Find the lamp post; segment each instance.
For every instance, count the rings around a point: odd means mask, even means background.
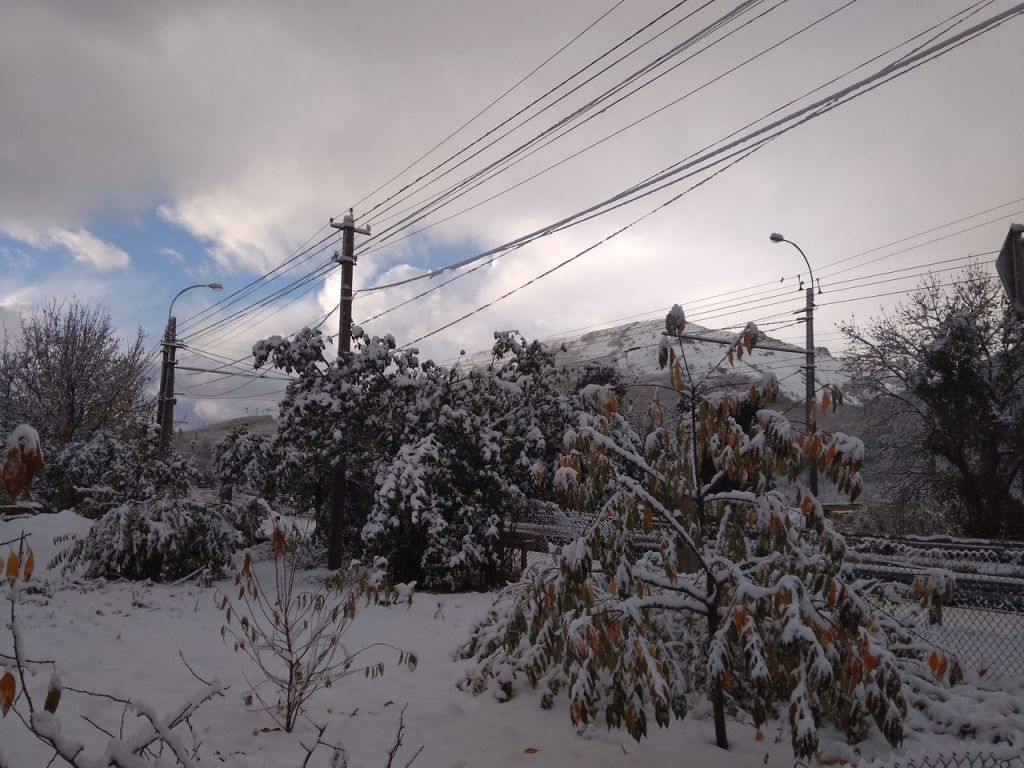
[[[176,319],[173,315],[173,304],[182,294],[191,289],[203,287],[218,291],[223,289],[222,283],[215,282],[206,284],[196,284],[188,286],[177,293],[170,303],[163,343],[163,358],[158,399],[157,422],[160,429],[159,440],[159,450],[162,454],[167,452],[173,430],[173,407],[176,401],[174,397],[174,373],[176,346]]]
[[[788,243],[798,250],[803,258],[808,268],[810,276],[810,283],[806,290],[805,320],[806,324],[805,404],[805,418],[807,431],[809,436],[814,434],[816,427],[812,419],[812,410],[815,397],[815,356],[813,322],[815,287],[813,271],[805,253],[797,244],[787,239],[779,233],[771,233],[770,240],[775,243]],[[817,464],[816,460],[809,465],[809,485],[812,493],[816,498],[818,494],[818,481]]]

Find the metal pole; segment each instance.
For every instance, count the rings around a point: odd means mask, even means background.
[[[814,307],[815,285],[813,270],[806,255],[798,245],[777,232],[773,232],[770,236],[770,240],[775,243],[786,242],[798,250],[808,267],[810,284],[806,291],[805,319],[806,325],[805,405],[805,420],[808,438],[812,438],[816,431],[816,426],[812,420],[812,415],[816,391],[814,334],[813,333],[813,313]],[[816,456],[814,461],[809,464],[809,484],[812,494],[817,498],[818,492],[818,482],[817,461]]]
[[[351,208],[339,224],[330,219],[330,226],[342,231],[342,249],[340,254],[336,252],[334,258],[342,267],[340,294],[340,314],[338,340],[338,355],[337,366],[343,364],[343,356],[351,351],[353,278],[355,260],[354,247],[354,233],[370,235],[370,227],[356,228]],[[331,509],[328,536],[328,568],[335,570],[340,568],[344,546],[344,527],[347,503],[347,465],[343,454],[334,466],[331,485]]]

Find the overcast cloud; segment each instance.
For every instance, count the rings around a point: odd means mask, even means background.
[[[172,294],[192,281],[221,280],[230,292],[276,265],[321,227],[434,145],[589,24],[614,2],[219,2],[4,2],[0,1],[0,232],[4,234],[0,310],[27,311],[49,296],[76,295],[111,306],[127,335],[139,324],[156,338]],[[819,266],[1020,196],[1023,61],[1018,50],[1023,21],[1018,18],[971,44],[790,133],[669,208],[557,273],[421,345],[442,360],[487,345],[491,329],[511,327],[544,336],[794,275],[803,268],[798,254],[768,243],[768,232],[783,231]],[[966,2],[861,0],[829,20],[667,111],[492,202],[358,261],[357,287],[404,276],[498,244],[613,194],[966,6]],[[524,178],[701,84],[842,3],[792,0],[650,87],[445,210],[446,216]],[[654,206],[665,194],[529,246],[366,327],[407,342],[527,281]],[[443,159],[673,4],[627,0],[596,27],[430,158]],[[239,356],[258,335],[290,332],[323,316],[338,302],[338,277],[333,274],[319,290],[271,316],[268,312],[205,342],[213,352]],[[1008,220],[910,253],[862,272],[929,263],[999,247]],[[883,298],[824,306],[832,286],[824,279],[819,331],[825,339],[836,319],[878,311]],[[420,283],[357,299],[357,322],[415,295],[426,287]],[[715,3],[665,40],[674,42],[739,3]],[[219,298],[194,291],[176,305],[181,318]],[[240,409],[238,400],[200,405],[208,418]],[[508,139],[526,138],[555,119],[551,112]],[[355,209],[357,217],[398,187],[393,183]],[[64,271],[69,258],[81,272],[71,286]],[[1012,5],[995,1],[975,21]]]

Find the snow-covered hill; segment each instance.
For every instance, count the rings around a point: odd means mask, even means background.
[[[803,348],[762,335],[760,344],[782,349],[755,348],[754,352],[730,364],[719,365],[726,350],[724,343],[735,339],[735,332],[713,330],[689,323],[686,328],[686,335],[703,337],[707,340],[682,339],[684,353],[691,373],[698,381],[709,375],[711,385],[758,383],[768,371],[779,379],[781,397],[794,401],[803,399],[805,389],[803,370],[805,359]],[[665,327],[663,319],[634,322],[570,337],[559,337],[542,340],[556,352],[557,364],[577,373],[589,364],[601,364],[617,368],[625,382],[663,381],[665,374],[658,368],[658,349]],[[827,349],[818,346],[816,358],[816,379],[819,385],[830,382],[844,388],[848,380],[841,363],[830,355]],[[488,349],[462,357],[459,366],[465,369],[488,365],[492,360]]]

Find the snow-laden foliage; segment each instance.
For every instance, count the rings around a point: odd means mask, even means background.
[[[660,727],[685,714],[690,693],[705,693],[712,701],[718,745],[727,746],[724,711],[727,698],[749,714],[759,728],[774,714],[786,718],[797,756],[813,755],[824,723],[833,723],[855,741],[875,727],[893,744],[901,741],[906,707],[896,660],[866,599],[841,571],[845,546],[815,498],[801,485],[794,500],[777,488],[777,477],[795,481],[809,460],[816,462],[822,474],[853,497],[859,492],[863,443],[848,435],[805,434],[770,406],[777,386],[771,379],[743,394],[726,394],[709,401],[690,377],[681,345],[661,350],[683,410],[653,404],[646,436],[638,435],[618,411],[617,398],[608,387],[590,386],[580,393],[583,408],[558,461],[556,484],[565,505],[593,521],[585,535],[555,553],[555,566],[537,568],[499,600],[462,652],[476,661],[464,684],[476,692],[492,690],[502,699],[512,694],[520,678],[542,688],[545,706],[565,690],[573,723],[605,722],[641,739],[652,715]],[[727,360],[751,353],[755,338],[748,329],[726,352]],[[681,334],[685,321],[679,310],[668,316],[668,336]],[[839,393],[828,389],[830,405]]]
[[[254,498],[242,499],[229,503],[222,503],[218,506],[218,510],[224,519],[238,531],[240,538],[240,545],[244,547],[252,546],[264,537],[263,530],[264,526],[274,515],[273,511],[268,503],[262,498]]]
[[[40,493],[51,506],[61,509],[74,508],[85,516],[96,517],[120,503],[130,500],[141,500],[163,494],[182,495],[187,492],[194,474],[194,469],[189,459],[179,454],[160,455],[155,429],[151,429],[141,438],[124,440],[105,430],[98,431],[85,440],[66,443],[49,452],[47,466],[40,483]]]
[[[273,461],[272,445],[274,440],[270,434],[250,432],[244,424],[233,429],[213,446],[212,457],[214,475],[222,486],[236,486],[254,493],[265,495],[272,490],[268,481],[270,468]]]
[[[276,454],[281,460],[275,471],[278,494],[319,510],[323,524],[330,479],[339,464],[343,465],[347,486],[345,539],[354,555],[364,547],[370,554],[387,557],[396,582],[416,581],[427,589],[475,588],[501,583],[506,573],[503,540],[518,519],[543,498],[547,481],[542,470],[553,459],[568,412],[551,356],[538,342],[526,343],[516,332],[496,333],[493,365],[462,376],[419,359],[415,350],[398,348],[393,338],[355,335],[355,351],[330,364],[323,360],[323,341],[315,331],[290,340],[272,338],[254,346],[257,366],[269,361],[300,376],[282,403]]]
[[[30,424],[20,424],[11,431],[6,440],[4,451],[0,459],[0,484],[15,503],[19,496],[24,495],[31,499],[31,490],[34,479],[43,468],[43,456],[40,439],[37,431]]]
[[[215,505],[208,505],[194,499],[164,496],[126,502],[104,514],[84,537],[74,540],[55,560],[68,572],[84,566],[84,575],[91,577],[121,577],[131,580],[173,581],[202,571],[211,579],[221,576],[230,562],[232,554],[241,541],[241,536],[234,526],[225,519],[222,509]]]

